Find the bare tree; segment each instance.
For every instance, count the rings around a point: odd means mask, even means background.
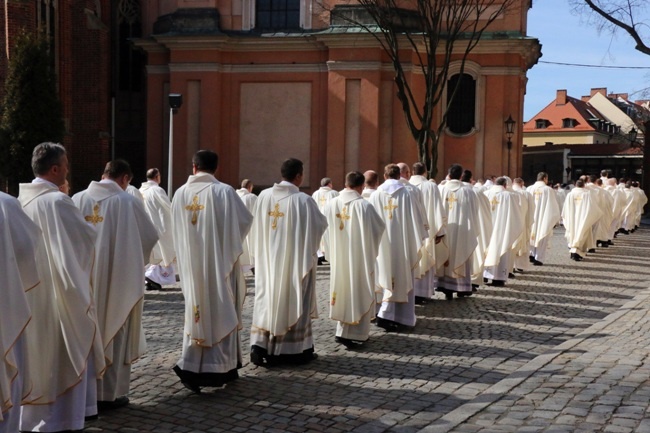
[[[417,143],[419,159],[425,165],[432,177],[437,174],[438,147],[439,140],[446,127],[448,110],[463,81],[457,79],[453,88],[448,88],[451,63],[458,61],[462,75],[469,55],[479,43],[484,33],[497,18],[503,17],[514,0],[358,0],[345,5],[338,5],[329,10],[333,20],[362,28],[375,38],[392,62],[398,99],[402,107],[410,133]],[[417,94],[411,77],[421,74],[424,82],[425,95]],[[440,107],[440,122],[434,119],[436,107]],[[410,61],[413,56],[416,60],[415,65]],[[445,107],[440,106],[446,101]]]
[[[576,10],[580,13],[587,11],[593,11],[598,19],[594,21],[600,32],[605,31],[614,34],[620,29],[626,32],[636,43],[635,49],[650,56],[650,17],[648,14],[648,9],[649,5],[648,0],[572,0]]]

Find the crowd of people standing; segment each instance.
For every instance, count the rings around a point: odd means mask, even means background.
[[[440,184],[428,178],[424,164],[388,164],[381,176],[374,171],[347,173],[343,191],[334,190],[332,179],[324,178],[312,197],[300,191],[304,176],[302,161],[288,158],[280,168],[280,181],[256,196],[247,178],[238,190],[216,180],[219,158],[213,151],[198,151],[192,159],[192,174],[170,201],[160,184],[160,171],[152,168],[140,189],[130,186],[133,175],[127,162],[117,159],[107,164],[101,178],[71,198],[63,191],[69,167],[63,146],[44,142],[33,150],[32,164],[35,180],[21,185],[18,200],[0,192],[0,273],[6,276],[0,344],[4,357],[0,362],[0,432],[33,431],[62,432],[80,430],[101,411],[128,405],[131,364],[146,351],[142,319],[145,292],[174,283],[178,274],[185,301],[182,354],[173,369],[185,387],[195,393],[236,380],[244,359],[240,338],[246,287],[244,273],[254,274],[255,296],[250,335],[250,362],[256,365],[301,364],[317,359],[310,320],[316,317],[316,267],[330,264],[329,317],[337,322],[334,339],[350,349],[360,348],[369,337],[372,323],[388,332],[408,331],[416,325],[415,305],[430,302],[439,291],[447,300],[473,296],[481,285],[504,286],[516,272],[524,272],[531,266],[543,266],[554,227],[564,224],[569,258],[580,262],[597,248],[608,248],[619,234],[627,235],[638,228],[647,198],[636,182],[591,176],[579,179],[569,191],[549,187],[547,173],[539,173],[533,186],[505,176],[474,183],[471,172],[454,163]]]

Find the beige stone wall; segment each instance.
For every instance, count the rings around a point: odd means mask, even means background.
[[[280,166],[285,159],[292,157],[300,159],[304,164],[305,170],[303,187],[309,187],[309,175],[311,140],[311,122],[312,94],[311,83],[300,82],[294,83],[279,83],[242,83],[240,89],[240,147],[239,170],[240,176],[251,179],[256,185],[269,186],[280,180]]]

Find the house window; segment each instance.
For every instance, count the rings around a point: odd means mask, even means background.
[[[456,74],[449,79],[447,84],[447,101],[452,101],[448,103],[447,120],[447,127],[450,132],[457,134],[465,134],[470,133],[475,126],[476,96],[476,81],[471,75],[465,74]],[[456,89],[456,95],[453,94]]]
[[[564,119],[563,120],[563,128],[574,128],[576,125],[576,119],[570,118],[566,118]]]
[[[300,28],[300,0],[256,0],[256,9],[255,13],[256,21],[256,29],[264,31],[273,30],[288,30]]]
[[[536,122],[536,129],[546,129],[548,126],[548,121],[545,119],[537,119]]]

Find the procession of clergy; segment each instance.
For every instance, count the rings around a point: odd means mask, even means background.
[[[250,341],[250,361],[256,365],[303,364],[316,358],[310,320],[317,315],[315,286],[317,263],[330,263],[330,317],[337,322],[335,340],[354,350],[367,340],[372,322],[389,332],[409,331],[416,323],[415,304],[430,302],[438,291],[449,299],[471,296],[482,283],[503,287],[512,273],[543,265],[553,228],[563,221],[571,259],[580,260],[598,247],[608,247],[619,232],[628,234],[637,228],[647,199],[638,184],[594,177],[578,180],[569,193],[548,186],[546,173],[539,173],[537,182],[525,189],[523,180],[504,177],[472,184],[471,172],[453,164],[440,185],[427,178],[424,165],[388,164],[381,177],[374,171],[347,173],[344,190],[336,192],[327,177],[312,197],[299,191],[303,178],[303,162],[288,158],[280,168],[280,182],[254,196],[249,179],[237,190],[217,180],[218,156],[213,151],[198,151],[193,158],[192,174],[171,200],[160,186],[160,171],[151,168],[140,190],[129,185],[133,172],[123,159],[107,163],[101,181],[92,181],[88,188],[70,198],[65,191],[68,163],[64,146],[44,142],[34,149],[31,164],[36,179],[21,186],[18,200],[0,192],[0,272],[3,276],[0,337],[0,405],[0,432],[36,431],[55,432],[80,430],[100,412],[127,405],[132,363],[146,351],[142,322],[144,291],[175,283],[177,271],[186,303],[181,359],[173,368],[185,387],[199,394],[202,387],[218,387],[237,378],[243,361],[240,337],[245,289],[244,272],[255,274],[255,298]]]

